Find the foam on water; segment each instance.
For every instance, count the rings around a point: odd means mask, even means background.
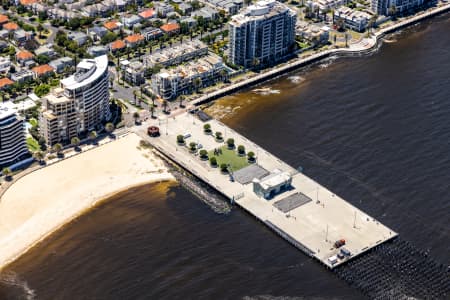
[[[0,283],[10,287],[14,294],[13,298],[20,299],[32,300],[36,299],[36,292],[31,288],[29,286],[27,282],[19,277],[15,272],[11,271],[5,272],[0,272]]]

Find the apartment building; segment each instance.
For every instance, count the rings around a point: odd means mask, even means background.
[[[77,65],[75,73],[69,77],[61,80],[61,88],[63,92],[59,89],[53,90],[52,95],[46,96],[49,104],[43,106],[40,120],[43,133],[47,143],[51,146],[57,141],[62,142],[70,141],[70,138],[80,133],[99,129],[104,121],[110,120],[111,116],[109,108],[109,90],[108,59],[106,55],[102,55],[92,59],[84,59]],[[75,109],[76,125],[72,124],[72,110]],[[64,122],[60,122],[59,116],[63,116]],[[54,114],[57,107],[58,114]]]
[[[46,142],[50,147],[57,143],[69,143],[72,138],[77,136],[77,112],[75,100],[64,95],[64,88],[57,88],[52,93],[41,99],[43,108],[40,115],[40,122],[41,132],[46,141]]]
[[[161,70],[158,74],[153,75],[151,81],[152,90],[161,97],[168,100],[176,98],[179,94],[186,94],[191,92],[197,88],[208,86],[217,81],[221,76],[222,71],[225,68],[221,58],[212,54],[205,57],[187,63],[174,68]]]
[[[151,68],[158,64],[166,67],[179,64],[186,61],[208,54],[208,46],[202,42],[198,40],[194,40],[192,41],[187,41],[182,44],[170,48],[166,48],[160,51],[147,55],[143,58],[144,64],[146,68]]]
[[[19,117],[12,102],[0,103],[0,165],[1,167],[10,165],[21,160],[28,155],[28,151],[26,145],[25,127],[23,118]]]
[[[424,0],[372,0],[371,5],[371,10],[375,13],[379,15],[389,15],[389,7],[395,7],[396,13],[400,14],[405,13],[414,9],[424,4]]]
[[[371,15],[365,12],[352,9],[348,7],[341,7],[336,9],[334,13],[334,21],[343,20],[345,27],[355,31],[362,32],[366,29],[368,22],[371,17]]]
[[[230,37],[229,44],[230,53],[229,54],[230,61],[234,64],[249,67],[256,65],[265,65],[273,63],[287,55],[294,44],[295,40],[295,28],[297,17],[296,12],[287,6],[275,0],[261,0],[252,5],[248,6],[237,15],[233,16],[229,24]]]

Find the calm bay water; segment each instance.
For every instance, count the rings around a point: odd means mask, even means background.
[[[265,95],[249,90],[220,100],[208,110],[237,130],[294,166],[303,168],[305,173],[400,233],[403,238],[426,250],[438,261],[450,266],[450,83],[450,17],[445,15],[408,30],[398,36],[399,42],[385,44],[379,53],[367,58],[341,59],[294,73],[259,87],[267,87]],[[320,265],[289,245],[241,210],[235,208],[229,215],[218,215],[187,191],[172,182],[129,190],[117,196],[71,224],[38,246],[11,266],[0,277],[0,299],[237,299],[245,297],[269,297],[285,296],[312,299],[361,299],[359,292],[349,287]]]

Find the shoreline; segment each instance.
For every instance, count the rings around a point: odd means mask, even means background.
[[[405,28],[430,18],[446,13],[450,12],[450,3],[433,8],[431,11],[424,11],[417,15],[412,16],[395,24],[381,29],[373,34],[368,38],[364,38],[357,44],[352,45],[348,48],[338,48],[321,51],[303,58],[295,58],[287,62],[280,66],[272,68],[272,70],[267,70],[263,73],[236,83],[230,85],[220,89],[203,95],[189,102],[191,107],[202,105],[220,98],[237,92],[243,89],[248,88],[286,74],[298,69],[334,56],[341,57],[349,57],[360,56],[370,54],[377,50],[381,45],[381,41],[387,34],[391,34]]]
[[[38,170],[24,176],[17,181],[5,192],[0,201],[0,243],[2,247],[0,251],[0,272],[31,249],[56,232],[112,197],[132,188],[163,182],[173,181],[176,179],[168,171],[161,160],[148,149],[137,149],[140,138],[134,134],[128,136],[78,155],[74,157]],[[72,170],[75,175],[66,175],[67,169],[77,164],[82,168],[86,161],[98,159],[100,157],[104,158],[103,164],[107,169],[91,170],[89,175]],[[120,148],[129,156],[114,166],[109,163],[116,158],[103,155],[115,148]],[[41,184],[49,182],[63,186],[43,188]],[[29,180],[36,182],[33,186],[27,190],[21,189],[23,185],[29,186]],[[71,177],[64,183],[57,180],[65,177]],[[79,181],[75,180],[79,175],[84,176]],[[28,197],[35,194],[36,198]],[[119,171],[121,175],[116,175]]]

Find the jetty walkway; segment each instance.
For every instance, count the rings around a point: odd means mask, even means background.
[[[395,232],[308,177],[298,171],[267,151],[233,130],[216,120],[202,121],[194,114],[185,112],[176,116],[162,117],[156,120],[150,120],[134,129],[142,138],[148,141],[159,151],[209,185],[275,231],[279,235],[308,255],[317,259],[328,267],[333,268],[358,255],[397,236]],[[233,138],[236,146],[243,145],[247,151],[253,151],[256,156],[256,162],[233,173],[234,180],[227,174],[223,174],[219,168],[211,166],[208,160],[201,159],[197,152],[191,153],[188,145],[192,142],[209,152],[219,148],[226,149],[225,141],[229,138]],[[262,173],[267,174],[276,170],[289,173],[292,179],[291,188],[274,196],[269,200],[255,194],[252,179],[261,177]],[[352,254],[336,260],[336,255],[341,251],[334,246],[335,242],[345,238],[345,248]],[[218,142],[212,134],[205,133],[203,125],[209,123],[213,132],[222,132],[224,140]],[[161,133],[159,137],[148,137],[147,126],[158,126]],[[177,135],[185,135],[185,146],[177,143]],[[238,173],[242,173],[248,177],[238,181]]]

